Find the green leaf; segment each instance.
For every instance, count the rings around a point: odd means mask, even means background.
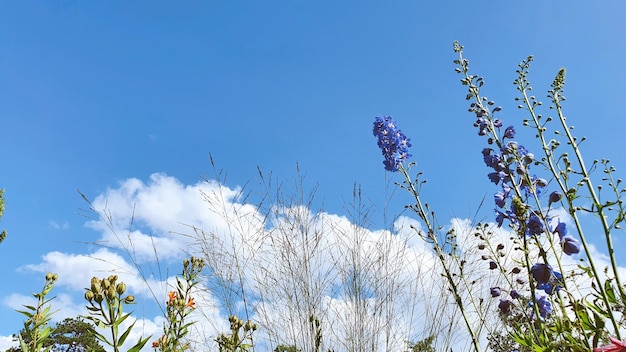
[[[17,312],[22,314],[28,317],[29,318],[31,318],[35,315],[31,313],[26,311],[16,310]]]
[[[607,296],[608,301],[612,304],[616,304],[618,303],[617,300],[613,286],[611,284],[611,280],[609,279],[610,280],[606,280],[604,285],[604,289]]]
[[[40,339],[44,340],[45,339],[51,334],[52,330],[52,328],[51,327],[47,327],[41,331],[40,334]]]
[[[131,332],[136,322],[136,321],[132,323],[121,336],[119,339],[119,345],[123,345],[130,332]]]
[[[144,339],[140,339],[136,344],[136,345],[129,349],[128,352],[139,352],[143,347],[152,337],[152,335]]]
[[[36,308],[33,306],[28,305],[24,305],[22,306],[32,311],[36,311]]]

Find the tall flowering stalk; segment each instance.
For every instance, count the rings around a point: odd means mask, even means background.
[[[440,228],[435,227],[434,213],[429,210],[427,204],[422,203],[420,195],[420,188],[423,182],[419,180],[420,172],[414,180],[410,174],[411,163],[406,168],[404,164],[411,155],[408,148],[411,147],[410,139],[397,127],[396,123],[391,116],[385,117],[376,117],[374,122],[373,133],[378,140],[378,145],[385,159],[383,163],[387,171],[399,172],[403,175],[404,180],[400,187],[406,190],[415,199],[415,203],[406,207],[415,212],[425,225],[426,234],[419,233],[422,238],[432,245],[442,266],[449,289],[459,310],[471,339],[472,346],[476,351],[480,351],[479,340],[479,335],[475,330],[469,318],[467,307],[461,296],[461,286],[468,286],[465,281],[458,282],[458,277],[464,278],[462,273],[455,272],[454,267],[463,268],[463,263],[454,252],[446,251],[444,246],[454,241],[450,233],[444,235],[445,241],[441,243]],[[455,266],[450,261],[456,261]],[[468,302],[472,304],[476,302]]]
[[[160,338],[152,343],[152,347],[157,351],[170,352],[179,352],[189,349],[189,343],[184,340],[189,331],[189,327],[194,324],[194,321],[188,321],[188,317],[195,309],[195,301],[192,295],[193,288],[199,283],[199,276],[205,265],[205,261],[200,258],[192,257],[183,261],[182,280],[176,277],[176,290],[168,292],[168,299],[166,305],[166,322],[163,329],[164,333]]]
[[[58,274],[48,273],[45,277],[45,283],[41,292],[32,294],[37,300],[37,306],[31,306],[25,305],[26,310],[18,310],[18,312],[26,316],[27,320],[24,323],[24,329],[18,336],[21,351],[28,352],[38,352],[42,351],[46,352],[51,350],[52,346],[44,347],[52,332],[52,328],[49,324],[53,314],[51,307],[48,303],[55,298],[47,299],[46,297],[51,290],[58,279]]]
[[[484,162],[491,170],[487,178],[501,189],[494,195],[496,222],[500,228],[505,224],[517,235],[513,238],[517,264],[511,271],[500,263],[493,251],[483,256],[492,270],[499,269],[507,284],[508,297],[502,296],[502,287],[492,287],[490,296],[500,298],[498,308],[512,338],[522,350],[552,350],[556,348],[570,350],[589,350],[611,335],[619,339],[624,323],[615,316],[624,314],[624,289],[619,280],[611,239],[610,229],[618,227],[624,218],[617,182],[605,177],[617,196],[615,201],[601,203],[596,193],[578,146],[580,141],[571,135],[571,127],[566,124],[561,108],[565,70],[559,71],[552,85],[549,95],[565,133],[567,143],[573,150],[578,166],[574,166],[567,153],[556,154],[560,144],[556,139],[546,139],[547,127],[552,118],[544,118],[534,111],[542,104],[527,93],[532,89],[526,77],[532,57],[522,62],[515,83],[522,96],[517,98],[532,117],[523,124],[535,128],[545,156],[538,158],[515,140],[515,129],[512,125],[505,128],[502,120],[498,117],[502,108],[479,93],[484,81],[482,77],[469,74],[469,61],[463,57],[462,46],[455,42],[454,49],[459,55],[456,71],[464,76],[460,82],[468,88],[467,100],[471,101],[469,111],[476,116],[474,126],[478,128],[478,134],[487,138],[488,147],[482,150]],[[581,210],[600,214],[608,251],[611,255],[612,277],[603,280],[595,266],[577,214]],[[582,247],[589,264],[579,266],[582,271],[572,270],[568,275],[564,274],[563,255],[577,255]],[[569,233],[565,220],[553,215],[554,206],[563,205],[573,220],[579,240]],[[550,181],[538,177],[530,171],[540,165],[550,172]],[[592,279],[591,289],[580,286],[574,279],[584,273]],[[609,223],[605,209],[617,208],[613,223]],[[478,236],[487,242],[483,247],[488,249],[492,233],[479,233]],[[583,197],[592,201],[592,208],[584,208],[578,201]],[[548,184],[556,184],[557,189],[549,193]],[[605,173],[611,176],[612,168],[605,166]],[[586,198],[580,194],[585,187],[588,192]],[[492,347],[500,345],[491,339]]]

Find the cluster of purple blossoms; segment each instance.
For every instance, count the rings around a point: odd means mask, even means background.
[[[505,218],[514,223],[518,222],[517,215],[514,209],[505,209],[508,199],[512,199],[512,184],[517,184],[527,197],[531,196],[533,190],[539,195],[541,191],[547,184],[546,180],[533,175],[527,177],[530,168],[534,160],[534,156],[526,148],[511,140],[503,144],[498,153],[492,148],[484,148],[482,151],[484,163],[494,170],[488,174],[488,178],[496,185],[501,184],[501,190],[494,195],[494,201],[497,207],[496,212],[496,219],[498,226],[502,226]],[[539,218],[532,215],[527,219],[530,230],[535,234],[543,233],[543,223],[535,221]],[[502,141],[509,139],[514,138],[515,132],[512,126],[508,126],[502,136]],[[490,138],[490,144],[494,143]]]
[[[408,159],[411,155],[408,148],[411,147],[410,141],[402,131],[396,127],[395,122],[391,116],[385,117],[376,117],[373,127],[373,134],[377,137],[379,146],[385,159],[383,162],[386,170],[393,172],[397,171],[402,163]]]
[[[514,140],[516,132],[513,126],[506,127],[502,132],[503,123],[500,119],[490,118],[488,110],[472,103],[470,110],[476,113],[477,120],[474,126],[479,129],[478,135],[498,134],[500,138],[494,135],[489,137],[488,142],[490,146],[481,150],[485,164],[493,170],[487,174],[489,180],[502,188],[493,196],[496,207],[496,223],[501,227],[505,219],[525,230],[525,234],[529,236],[538,236],[548,232],[547,226],[551,219],[546,219],[524,202],[523,197],[527,199],[535,196],[539,196],[548,184],[546,180],[535,176],[530,173],[531,167],[535,162],[534,155]],[[563,288],[564,282],[562,274],[553,270],[549,264],[537,263],[530,269],[537,290],[542,290],[547,294],[540,297],[533,296],[538,309],[539,319],[545,319],[552,313],[552,307],[548,297]],[[567,234],[566,224],[560,222],[551,232],[558,234],[563,252],[568,255],[579,253],[580,245],[577,240]],[[515,290],[511,290],[509,298],[501,298],[498,307],[502,314],[509,314],[520,294]],[[563,196],[556,190],[548,196],[549,205],[559,202]],[[503,290],[499,287],[492,287],[489,294],[493,297],[501,297]],[[490,269],[496,269],[499,265],[491,260]],[[515,196],[514,186],[522,193]],[[501,107],[494,107],[493,112],[500,111]],[[529,307],[534,306],[531,300]],[[487,105],[493,105],[492,101]]]
[[[513,126],[508,126],[502,134],[499,153],[492,148],[483,148],[482,153],[485,164],[494,170],[488,174],[488,178],[496,185],[501,184],[501,190],[494,195],[494,201],[497,207],[496,212],[496,222],[500,227],[506,219],[517,225],[518,218],[514,203],[509,209],[505,209],[508,199],[512,199],[512,185],[517,183],[526,196],[530,197],[534,191],[540,196],[542,189],[548,185],[547,180],[533,176],[528,176],[529,169],[534,161],[534,155],[525,148],[512,140],[515,136],[515,130]],[[567,235],[565,224],[559,222],[554,232],[559,235],[561,246],[565,254],[570,255],[580,253],[580,243],[571,236]],[[541,235],[545,230],[544,222],[539,215],[531,211],[526,220],[526,235]],[[485,111],[476,111],[477,119],[475,126],[480,127],[479,135],[485,135],[490,121],[484,117]],[[555,190],[549,196],[549,204],[559,202],[563,196]],[[502,128],[502,121],[498,119],[493,119],[493,128]],[[491,137],[488,144],[493,145],[495,141]],[[500,107],[495,107],[493,112],[500,111]]]

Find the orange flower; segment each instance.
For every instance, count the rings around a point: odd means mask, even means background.
[[[159,341],[157,340],[158,341],[153,341],[152,343],[152,347],[154,348],[158,348],[159,346]]]
[[[186,306],[191,308],[194,309],[195,309],[195,303],[194,298],[189,298],[187,303]]]
[[[170,304],[174,299],[176,299],[177,295],[175,291],[170,291],[168,294]]]

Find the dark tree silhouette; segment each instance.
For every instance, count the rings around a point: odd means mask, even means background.
[[[44,344],[44,348],[51,346],[51,352],[104,352],[105,350],[98,342],[94,335],[89,332],[93,325],[79,318],[67,318],[61,322],[58,322],[53,329],[53,331]],[[23,352],[19,347],[12,347],[5,352]],[[13,336],[17,341],[17,334]]]

